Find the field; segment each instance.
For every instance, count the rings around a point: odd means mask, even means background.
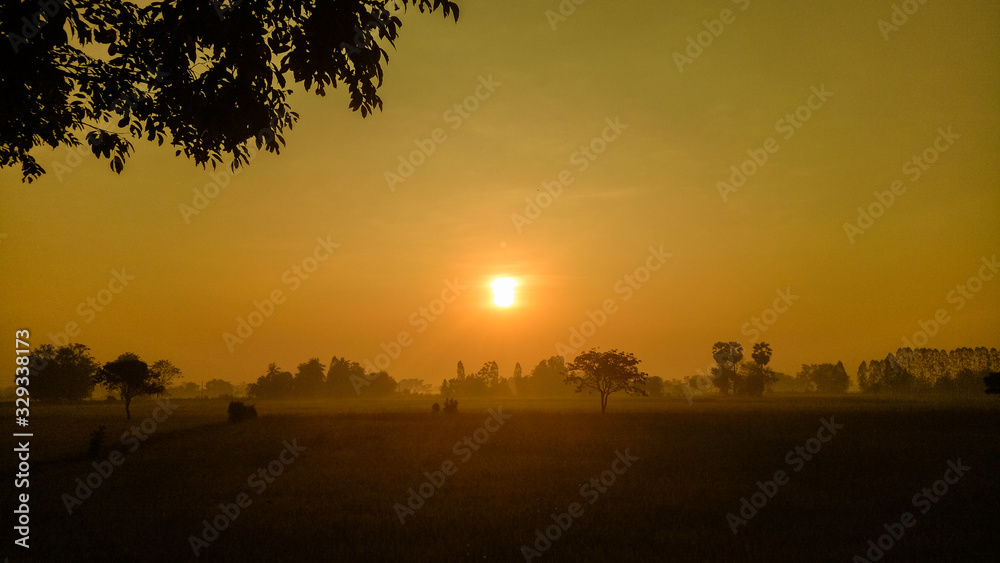
[[[1000,550],[996,519],[1000,488],[1000,401],[987,397],[966,402],[798,396],[750,400],[611,400],[608,415],[599,415],[597,401],[532,402],[520,400],[462,401],[457,414],[431,414],[431,399],[377,403],[257,403],[261,418],[237,424],[226,422],[226,401],[179,400],[145,440],[119,439],[128,429],[121,404],[37,405],[31,411],[30,559],[8,542],[4,552],[14,561],[607,561],[853,561],[883,535],[884,561],[993,561]],[[85,456],[90,432],[106,424],[108,440],[94,459]],[[133,404],[133,426],[154,413],[154,401]],[[10,523],[13,487],[7,478],[2,503]],[[4,476],[15,474],[10,445],[3,459]]]

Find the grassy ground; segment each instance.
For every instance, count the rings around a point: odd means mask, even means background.
[[[462,401],[459,415],[430,414],[431,400],[329,403],[257,403],[261,419],[234,425],[225,421],[225,401],[175,401],[176,409],[133,453],[118,438],[128,430],[120,404],[33,405],[31,424],[31,557],[8,542],[4,552],[14,561],[184,561],[197,559],[188,537],[203,536],[204,521],[217,517],[227,528],[199,551],[203,561],[525,561],[520,550],[576,502],[582,510],[535,561],[852,561],[907,510],[917,521],[881,560],[886,561],[992,561],[1000,550],[1000,537],[994,534],[1000,460],[1000,401],[877,400],[857,397],[799,397],[758,400],[630,401],[612,398],[608,415],[599,415],[597,400],[548,402],[510,400]],[[790,479],[734,534],[726,518],[781,469]],[[124,461],[69,515],[63,500],[116,449]],[[950,459],[972,468],[924,513],[913,505],[913,495],[943,477]],[[452,472],[424,503],[401,521],[394,507],[444,466]],[[786,461],[788,452],[817,436],[822,416],[844,426],[807,461]],[[110,439],[95,460],[83,458],[90,432],[104,424]],[[602,492],[585,484],[612,469],[625,470]],[[156,403],[145,401],[133,405],[133,426],[151,415]],[[237,503],[243,493],[244,506],[235,520],[223,519],[219,505]],[[269,466],[282,472],[269,483],[248,477]],[[4,476],[14,474],[11,446],[5,446]],[[12,480],[5,479],[3,507],[12,506]],[[500,407],[506,418],[502,426],[486,422]],[[628,467],[613,461],[626,451],[637,459]],[[465,435],[483,444],[454,447]],[[281,454],[287,441],[305,450]]]

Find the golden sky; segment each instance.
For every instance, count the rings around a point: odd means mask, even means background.
[[[883,356],[926,327],[926,347],[996,346],[1000,327],[1000,263],[990,262],[1000,251],[1000,106],[1000,5],[991,1],[906,3],[892,27],[893,2],[850,3],[758,2],[562,2],[566,17],[557,19],[559,1],[461,2],[460,21],[408,13],[381,90],[385,110],[365,119],[349,110],[341,88],[324,98],[298,92],[290,101],[301,116],[280,156],[262,154],[210,198],[196,199],[214,178],[167,148],[140,140],[120,177],[87,154],[78,162],[65,148],[34,153],[49,173],[34,184],[21,184],[19,169],[0,170],[0,316],[4,333],[29,327],[34,346],[54,341],[71,321],[102,363],[130,350],[150,361],[167,357],[189,380],[253,381],[272,360],[288,370],[316,355],[326,364],[333,354],[364,362],[402,341],[387,370],[397,379],[419,377],[437,385],[462,360],[469,371],[495,359],[506,377],[566,348],[614,347],[635,353],[650,376],[683,377],[710,366],[713,342],[739,340],[749,352],[756,337],[773,345],[773,367],[794,374],[801,364],[843,361],[852,375],[860,361]],[[489,282],[499,275],[518,278],[516,306],[500,309],[491,302]],[[223,337],[259,307],[270,313],[241,344]],[[582,346],[571,343],[571,330],[583,331]],[[878,216],[859,220],[859,206]]]

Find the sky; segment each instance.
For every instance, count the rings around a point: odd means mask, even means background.
[[[715,341],[771,344],[773,368],[794,375],[802,364],[843,361],[852,377],[860,361],[883,357],[908,342],[927,347],[996,346],[1000,327],[1000,189],[1000,6],[995,2],[752,2],[460,1],[460,20],[407,12],[380,91],[385,109],[366,118],[349,110],[342,86],[322,98],[298,88],[289,101],[301,116],[280,155],[262,153],[236,175],[207,170],[141,139],[121,176],[91,156],[75,157],[65,147],[33,153],[49,173],[34,184],[21,184],[19,169],[0,169],[0,325],[5,334],[29,328],[32,345],[81,341],[101,363],[131,351],[148,361],[169,359],[197,384],[216,377],[236,383],[254,382],[272,361],[290,371],[310,358],[340,356],[437,385],[462,361],[469,372],[493,360],[507,377],[519,361],[526,374],[539,360],[595,347],[633,352],[647,373],[671,380],[708,370]],[[495,307],[488,284],[501,275],[518,279],[514,307]],[[0,358],[13,365],[10,348]]]

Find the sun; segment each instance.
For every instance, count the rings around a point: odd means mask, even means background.
[[[509,277],[501,277],[493,280],[490,285],[493,291],[493,300],[495,305],[506,308],[512,306],[515,301],[515,288],[519,285],[516,279]]]

